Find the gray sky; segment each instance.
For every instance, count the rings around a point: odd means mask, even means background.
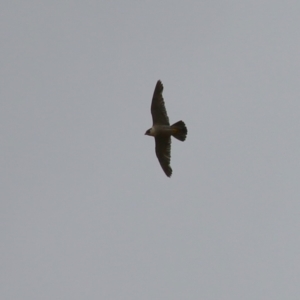
[[[300,299],[300,184],[300,122],[300,72],[299,1],[129,1],[2,1],[0,11],[1,57],[1,155],[0,188],[1,210],[1,299],[123,299],[133,300],[168,299],[228,299],[233,300]],[[172,148],[173,178],[167,178],[161,169],[155,155],[153,138],[143,135],[152,124],[150,107],[153,91],[158,78],[164,83],[164,98],[171,123],[184,119],[189,131],[187,140],[183,143],[173,139]]]

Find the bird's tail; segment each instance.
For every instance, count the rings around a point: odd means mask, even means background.
[[[186,139],[187,133],[187,129],[185,123],[183,121],[179,121],[177,122],[170,127],[173,129],[172,136],[181,141],[184,141]]]

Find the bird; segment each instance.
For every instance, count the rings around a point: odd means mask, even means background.
[[[171,136],[181,141],[185,141],[188,132],[185,123],[181,120],[177,122],[170,126],[169,120],[166,109],[162,93],[164,88],[161,80],[158,80],[155,87],[152,100],[151,107],[151,111],[153,123],[152,127],[145,132],[145,135],[152,136],[155,138],[155,149],[156,155],[161,166],[167,177],[171,177],[172,173],[172,169],[170,165],[171,157]]]

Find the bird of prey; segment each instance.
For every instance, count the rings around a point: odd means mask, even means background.
[[[152,100],[151,109],[153,124],[152,128],[148,129],[145,134],[146,135],[153,136],[155,139],[155,147],[156,155],[163,170],[168,177],[172,176],[172,170],[170,165],[171,153],[171,136],[172,136],[181,141],[185,141],[187,134],[187,129],[185,124],[183,121],[179,121],[174,124],[170,126],[169,119],[166,110],[162,94],[163,90],[163,83],[159,80],[156,85],[153,96]]]

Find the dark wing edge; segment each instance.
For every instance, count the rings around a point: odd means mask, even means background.
[[[169,119],[166,110],[164,100],[162,94],[163,90],[163,86],[162,81],[158,80],[155,88],[152,100],[151,109],[153,124],[167,125],[171,125],[169,123]]]
[[[155,142],[156,146],[155,151],[156,149],[156,155],[163,170],[168,177],[171,177],[172,173],[172,169],[170,165],[171,155],[171,137],[155,137]]]

